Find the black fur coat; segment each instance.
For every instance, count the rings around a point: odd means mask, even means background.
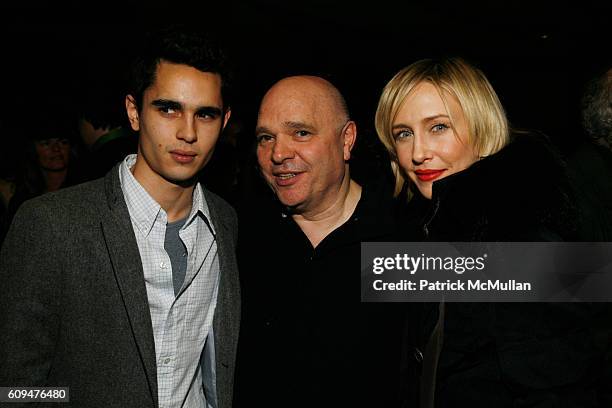
[[[608,368],[602,366],[606,349],[610,342],[609,306],[577,303],[446,303],[445,308],[443,344],[438,363],[435,390],[435,407],[458,406],[483,407],[501,406],[526,407],[598,407],[602,402],[601,373]],[[456,241],[572,241],[576,239],[578,213],[563,162],[544,137],[537,135],[520,135],[498,153],[482,159],[465,170],[435,182],[431,201],[423,198],[417,191],[405,209],[406,240]],[[438,317],[436,304],[424,304],[420,315],[408,322],[406,348],[423,348]]]

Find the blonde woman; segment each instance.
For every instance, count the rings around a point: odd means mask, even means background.
[[[375,123],[379,137],[388,150],[396,180],[395,194],[406,202],[407,229],[416,224],[425,241],[533,241],[571,239],[575,216],[563,167],[550,146],[542,136],[512,133],[499,98],[483,73],[462,59],[453,58],[441,60],[421,60],[399,71],[384,88],[377,109]],[[433,357],[425,355],[425,361],[436,362],[434,402],[436,407],[518,407],[597,406],[597,390],[592,385],[593,363],[601,353],[590,334],[594,323],[587,306],[555,304],[449,303],[444,306],[442,345]],[[414,332],[405,345],[414,347],[414,338],[429,338]],[[431,398],[421,395],[421,405],[431,404]]]

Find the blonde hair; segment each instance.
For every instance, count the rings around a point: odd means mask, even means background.
[[[395,176],[395,197],[399,194],[408,180],[399,165],[396,150],[396,141],[392,132],[392,126],[402,104],[410,92],[420,83],[428,82],[435,86],[446,107],[445,92],[455,97],[461,106],[468,128],[468,142],[474,146],[478,155],[482,157],[496,153],[509,142],[509,124],[503,108],[496,93],[483,73],[460,58],[449,58],[441,60],[420,60],[399,71],[388,83],[383,90],[378,105],[375,117],[375,127],[379,138],[390,154],[392,170]]]

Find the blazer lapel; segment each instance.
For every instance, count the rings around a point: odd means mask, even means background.
[[[212,200],[208,200],[208,204],[211,217],[211,221],[217,234],[216,235],[217,247],[219,259],[219,267],[220,271],[219,280],[219,285],[216,308],[213,323],[215,337],[220,338],[224,338],[227,334],[226,332],[227,328],[222,321],[225,314],[225,308],[227,305],[228,283],[228,276],[227,269],[231,261],[228,257],[228,252],[232,250],[229,240],[229,232],[228,228],[220,217],[219,213]],[[223,347],[217,340],[215,350],[217,366],[222,363],[222,359],[223,351],[218,348]]]
[[[123,300],[134,336],[144,367],[155,407],[158,405],[157,393],[156,358],[153,332],[141,258],[132,227],[128,210],[124,200],[118,177],[118,165],[106,177],[105,185],[109,211],[102,219],[101,225],[114,272]]]
[[[215,229],[218,250],[220,273],[217,303],[213,321],[214,335],[216,379],[218,403],[219,408],[230,406],[233,393],[234,362],[240,318],[240,305],[239,301],[240,295],[238,279],[238,270],[235,258],[235,246],[232,238],[235,233],[231,231],[231,226],[217,206],[215,201],[208,193],[206,197],[213,225]]]

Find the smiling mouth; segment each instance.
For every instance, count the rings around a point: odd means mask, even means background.
[[[272,174],[274,180],[274,184],[279,187],[289,187],[297,183],[300,179],[301,172],[294,173],[280,173]]]

